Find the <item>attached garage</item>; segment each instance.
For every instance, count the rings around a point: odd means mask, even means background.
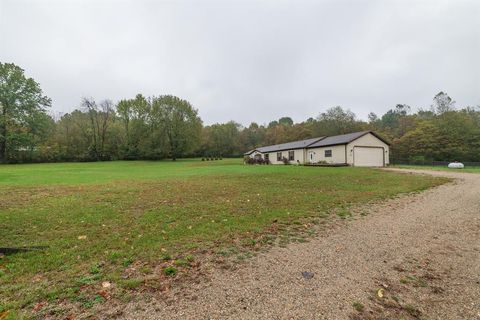
[[[347,134],[327,137],[316,142],[307,147],[309,157],[306,159],[313,163],[344,164],[352,166],[367,167],[382,167],[389,164],[389,143],[372,131],[364,131]]]
[[[347,163],[353,166],[364,167],[382,167],[389,164],[389,143],[373,132],[367,132],[351,140],[347,146]]]
[[[353,165],[357,167],[382,167],[385,165],[384,152],[384,147],[369,147],[355,146],[353,149]]]

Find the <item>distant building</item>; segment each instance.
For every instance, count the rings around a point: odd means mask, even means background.
[[[323,163],[328,164],[340,164],[363,167],[382,167],[389,164],[389,143],[378,135],[372,131],[364,131],[334,136],[328,136],[304,140],[269,146],[260,147],[246,152],[245,155],[254,158],[260,158],[269,160],[271,164],[283,164],[283,158],[286,158],[290,163],[309,164]]]

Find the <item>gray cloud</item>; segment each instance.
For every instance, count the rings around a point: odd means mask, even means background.
[[[364,119],[369,112],[383,113],[397,103],[406,103],[415,107],[428,107],[434,94],[444,89],[462,106],[480,104],[480,3],[476,1],[257,1],[51,1],[0,0],[0,61],[17,63],[41,84],[46,94],[53,98],[53,110],[68,112],[78,105],[82,96],[92,96],[98,99],[109,98],[115,100],[131,97],[140,92],[147,95],[174,94],[189,100],[200,112],[202,119],[207,123],[235,120],[247,125],[251,121],[263,123],[281,116],[290,116],[298,122],[317,115],[330,106],[340,105],[349,108]]]

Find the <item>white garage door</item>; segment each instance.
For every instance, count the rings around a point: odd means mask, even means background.
[[[384,152],[383,148],[373,147],[354,147],[354,166],[373,167],[380,167],[384,166],[384,156],[383,152]]]

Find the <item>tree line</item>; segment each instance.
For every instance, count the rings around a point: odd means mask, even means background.
[[[158,159],[189,157],[236,157],[255,147],[329,135],[334,135],[366,130],[373,130],[392,143],[391,156],[395,159],[480,161],[480,106],[457,107],[455,102],[446,92],[440,92],[432,98],[432,106],[413,112],[411,107],[405,104],[398,104],[381,116],[370,113],[367,121],[362,120],[349,110],[338,106],[330,108],[316,116],[296,124],[290,117],[283,117],[266,124],[252,123],[246,127],[234,121],[209,125],[204,125],[195,108],[186,100],[170,95],[146,97],[140,94],[133,98],[121,100],[115,103],[110,100],[96,101],[91,98],[83,98],[75,110],[56,119],[49,114],[51,99],[44,95],[37,81],[25,76],[23,69],[11,63],[0,63],[0,162],[10,163],[31,162],[80,161]]]

